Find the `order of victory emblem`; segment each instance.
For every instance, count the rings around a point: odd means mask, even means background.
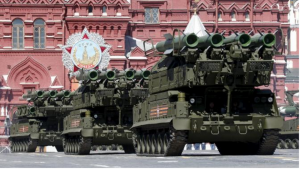
[[[71,35],[67,41],[66,45],[62,47],[63,56],[62,57],[63,62],[64,66],[72,72],[76,72],[79,69],[89,70],[90,69],[97,69],[102,70],[102,69],[107,67],[109,63],[110,58],[108,50],[112,47],[108,45],[106,45],[104,40],[102,36],[96,33],[89,33],[86,28],[85,28],[82,33],[76,33]]]

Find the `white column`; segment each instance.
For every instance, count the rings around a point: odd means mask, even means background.
[[[1,107],[1,116],[4,116],[4,107]]]
[[[291,25],[294,25],[295,23],[295,19],[293,7],[291,7],[289,14],[289,20]]]

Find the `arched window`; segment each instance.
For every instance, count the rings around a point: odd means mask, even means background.
[[[24,47],[24,28],[23,21],[20,19],[16,19],[12,22],[13,26],[13,31],[12,29],[13,35],[13,49],[23,49]]]
[[[79,11],[79,9],[78,5],[75,5],[74,8],[74,13],[78,13]]]
[[[121,10],[121,6],[119,5],[117,5],[116,11],[118,14]]]
[[[93,13],[93,6],[89,5],[88,8],[88,13]]]
[[[80,9],[78,4],[75,4],[73,8],[74,10],[74,16],[79,16],[79,9]]]
[[[250,21],[250,19],[249,12],[247,10],[245,13],[245,19],[246,21]]]
[[[236,20],[236,16],[234,15],[236,15],[234,11],[231,12],[231,17],[232,21],[235,21]]]
[[[106,13],[107,8],[108,7],[104,6],[102,8],[102,13]]]
[[[37,49],[41,49],[45,48],[45,24],[43,20],[41,19],[37,19],[36,21],[35,19],[34,26],[34,48]]]
[[[222,15],[221,11],[218,11],[218,20],[221,21],[222,21]]]

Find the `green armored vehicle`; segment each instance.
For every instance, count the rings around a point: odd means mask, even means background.
[[[14,116],[13,123],[10,128],[11,134],[9,139],[12,152],[35,152],[37,146],[55,146],[58,152],[63,151],[62,140],[61,135],[63,128],[63,119],[73,108],[71,104],[71,97],[73,93],[67,90],[59,92],[54,90],[50,91],[42,91],[29,92],[22,97],[28,100],[28,105],[20,105],[17,110]]]
[[[260,33],[253,36],[235,33],[226,38],[219,34],[208,34],[199,38],[194,33],[174,36],[178,30],[174,30],[173,35],[169,34],[165,35],[168,40],[157,43],[155,47],[156,51],[164,53],[158,63],[152,67],[151,74],[149,78],[149,94],[151,95],[135,106],[133,112],[133,127],[134,137],[133,142],[137,155],[144,156],[177,156],[182,154],[185,144],[205,142],[215,143],[221,155],[252,155],[256,154],[263,155],[270,155],[274,153],[278,142],[278,137],[283,121],[279,114],[274,93],[267,89],[258,89],[257,86],[269,85],[271,72],[273,68],[272,58],[275,53],[273,46],[276,40],[274,34],[264,34]]]
[[[299,92],[300,91],[293,90],[295,91],[286,91],[286,97],[289,104],[288,106],[283,107],[279,108],[279,111],[281,115],[285,118],[282,129],[279,136],[280,138],[277,148],[280,149],[298,149],[299,147],[299,104],[296,104],[293,100],[293,95]]]
[[[80,155],[89,154],[92,146],[117,144],[123,146],[125,153],[134,153],[134,149],[132,145],[132,132],[129,130],[132,125],[132,109],[133,105],[137,104],[141,98],[148,96],[148,82],[149,70],[144,70],[136,71],[132,69],[128,69],[124,71],[119,71],[115,69],[102,71],[96,70],[80,70],[76,77],[81,83],[77,93],[73,98],[73,102],[74,110],[68,116],[64,118],[64,130],[62,134],[64,138],[63,142],[64,146],[65,154],[78,154]]]

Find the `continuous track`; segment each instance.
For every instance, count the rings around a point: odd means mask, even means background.
[[[220,154],[225,155],[273,155],[278,143],[279,139],[278,134],[279,136],[278,130],[265,130],[263,134],[261,139],[256,143],[244,142],[217,142],[216,145],[220,153]]]
[[[64,153],[67,155],[85,155],[89,154],[91,149],[92,139],[90,138],[84,138],[80,136],[76,136],[69,138],[70,137],[64,138],[63,139]]]
[[[149,134],[144,134],[144,135],[137,133],[136,134],[133,139],[133,143],[135,148],[136,154],[139,156],[180,156],[183,150],[186,143],[187,134],[186,131],[177,131],[174,128],[168,129],[161,131],[152,130],[154,131],[148,131]]]
[[[37,140],[33,140],[28,137],[26,138],[25,138],[14,140],[10,142],[10,147],[12,152],[35,152],[37,145]]]

